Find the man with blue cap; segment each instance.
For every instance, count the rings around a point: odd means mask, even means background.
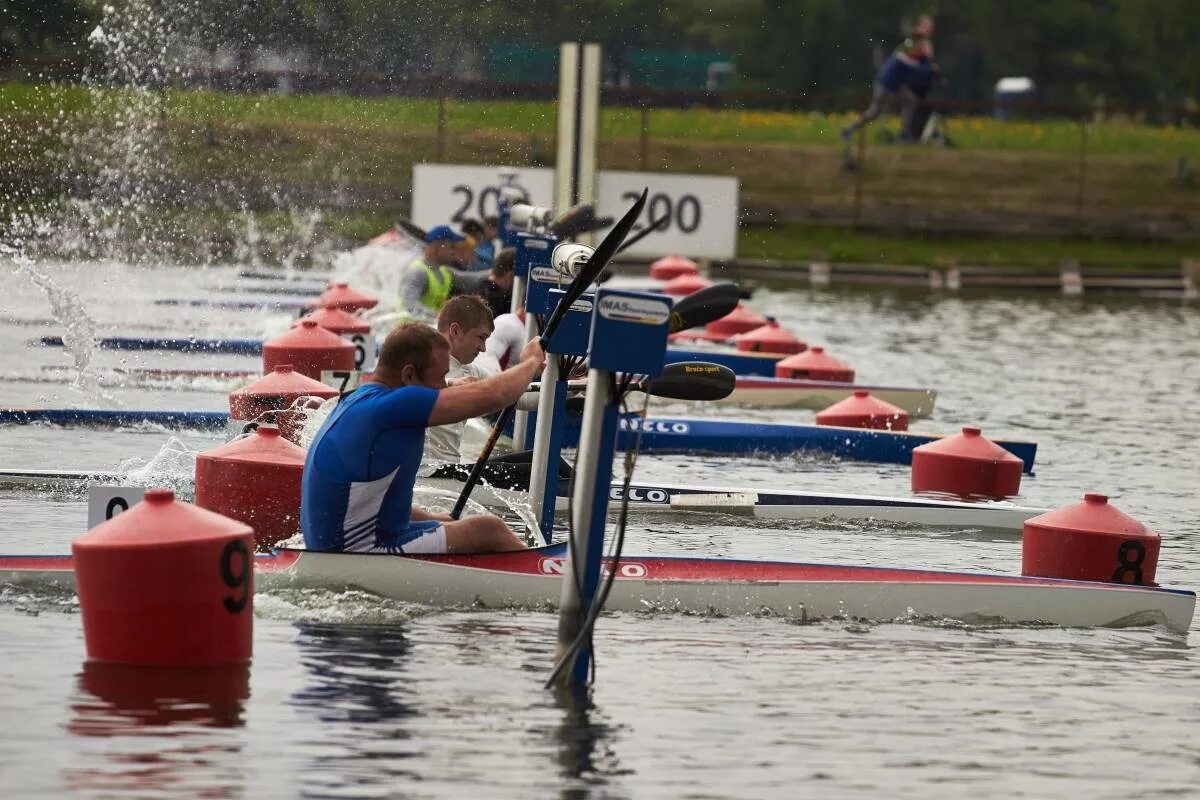
[[[427,231],[422,256],[412,261],[405,269],[400,278],[400,309],[409,319],[433,324],[440,309],[450,297],[463,294],[482,294],[489,281],[512,284],[511,269],[507,276],[497,276],[487,272],[467,272],[454,268],[459,265],[465,237],[447,225],[438,225]]]

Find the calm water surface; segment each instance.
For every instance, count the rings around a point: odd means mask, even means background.
[[[1074,630],[1031,626],[973,627],[946,621],[880,623],[632,614],[607,615],[598,627],[598,681],[590,698],[557,698],[541,688],[553,656],[554,615],[521,611],[435,611],[355,593],[293,591],[256,595],[255,661],[249,668],[203,675],[106,669],[86,663],[77,609],[70,594],[2,587],[0,593],[0,782],[5,797],[691,797],[1195,797],[1200,779],[1200,639],[1160,629]],[[937,412],[914,428],[940,432],[975,423],[987,434],[1038,441],[1037,478],[1025,477],[1021,502],[1050,508],[1097,490],[1165,536],[1159,582],[1200,587],[1198,401],[1200,397],[1200,309],[1132,301],[910,296],[888,292],[760,292],[750,304],[855,366],[862,381],[937,387]],[[1021,549],[1016,535],[865,524],[786,524],[684,516],[633,519],[627,550],[1018,571]],[[252,357],[96,352],[91,361],[98,388],[73,390],[64,378],[68,354],[26,344],[36,336],[63,331],[45,293],[17,275],[0,295],[0,405],[222,409],[230,385],[212,380],[154,387],[122,386],[110,370],[118,366],[256,366]],[[265,336],[286,327],[287,314],[157,306],[154,299],[229,295],[234,270],[140,269],[109,263],[39,265],[61,287],[75,291],[102,334]],[[642,458],[641,479],[906,495],[908,469],[795,457],[768,460],[689,457]],[[0,429],[0,465],[15,467],[114,469],[129,458],[151,459],[171,435],[158,429],[99,431],[31,426]],[[86,525],[86,508],[77,495],[0,492],[0,552],[62,553]],[[739,410],[721,413],[810,421],[812,412]],[[220,441],[206,434],[174,434],[192,450]]]

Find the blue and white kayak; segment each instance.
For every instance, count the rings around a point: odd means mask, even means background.
[[[651,417],[643,420],[631,417],[621,419],[617,446],[625,450],[633,445],[640,431],[641,452],[660,453],[712,453],[746,455],[776,455],[810,451],[850,460],[877,463],[910,464],[912,450],[916,447],[940,439],[942,435],[797,424],[766,423],[752,420],[730,420],[695,417]],[[118,427],[142,424],[154,424],[173,429],[225,430],[228,419],[227,412],[154,410],[13,408],[0,410],[0,425],[43,423],[71,426],[98,427]],[[1023,460],[1025,473],[1032,474],[1037,447],[1034,442],[994,440]],[[568,417],[563,446],[575,447],[578,440],[578,417]]]
[[[618,448],[631,448],[640,436],[640,451],[664,454],[675,453],[757,454],[778,455],[809,451],[821,453],[849,460],[876,463],[911,464],[913,448],[944,438],[944,434],[880,430],[732,419],[680,416],[651,416],[641,419],[635,416],[625,416],[619,421]],[[1024,473],[1032,474],[1038,445],[1033,442],[993,439],[1022,460]],[[564,433],[564,447],[575,447],[578,441],[579,421],[578,416],[568,416]]]

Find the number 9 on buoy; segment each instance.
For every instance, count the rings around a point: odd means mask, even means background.
[[[147,489],[142,501],[90,530],[71,544],[88,657],[95,660],[152,665],[201,666],[247,662],[252,655],[254,529],[242,523],[177,500],[170,489]]]

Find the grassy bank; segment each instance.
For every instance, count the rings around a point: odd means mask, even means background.
[[[858,171],[845,171],[836,132],[847,119],[841,115],[730,110],[651,110],[648,141],[643,149],[640,111],[610,107],[602,112],[600,161],[603,168],[737,175],[743,210],[741,256],[801,260],[820,249],[837,261],[932,264],[951,257],[965,264],[1055,266],[1066,256],[1088,263],[1176,267],[1200,229],[1200,187],[1191,170],[1200,168],[1200,131],[1116,121],[1091,124],[1085,129],[1066,120],[1006,123],[978,117],[949,121],[956,148],[885,145],[868,136],[864,161]],[[552,103],[447,101],[444,139],[438,141],[437,100],[402,98],[356,98],[328,95],[238,95],[188,91],[141,99],[162,109],[140,119],[134,140],[156,159],[141,176],[171,207],[186,207],[196,226],[218,229],[242,209],[322,208],[322,231],[357,242],[408,209],[412,164],[436,160],[440,145],[444,162],[527,165],[554,158],[555,115]],[[108,164],[90,163],[64,171],[64,134],[80,143],[113,135],[113,110],[130,97],[113,91],[97,97],[80,89],[0,84],[0,113],[11,136],[0,137],[0,166],[10,198],[37,187],[56,189]],[[91,163],[124,153],[118,145]]]

